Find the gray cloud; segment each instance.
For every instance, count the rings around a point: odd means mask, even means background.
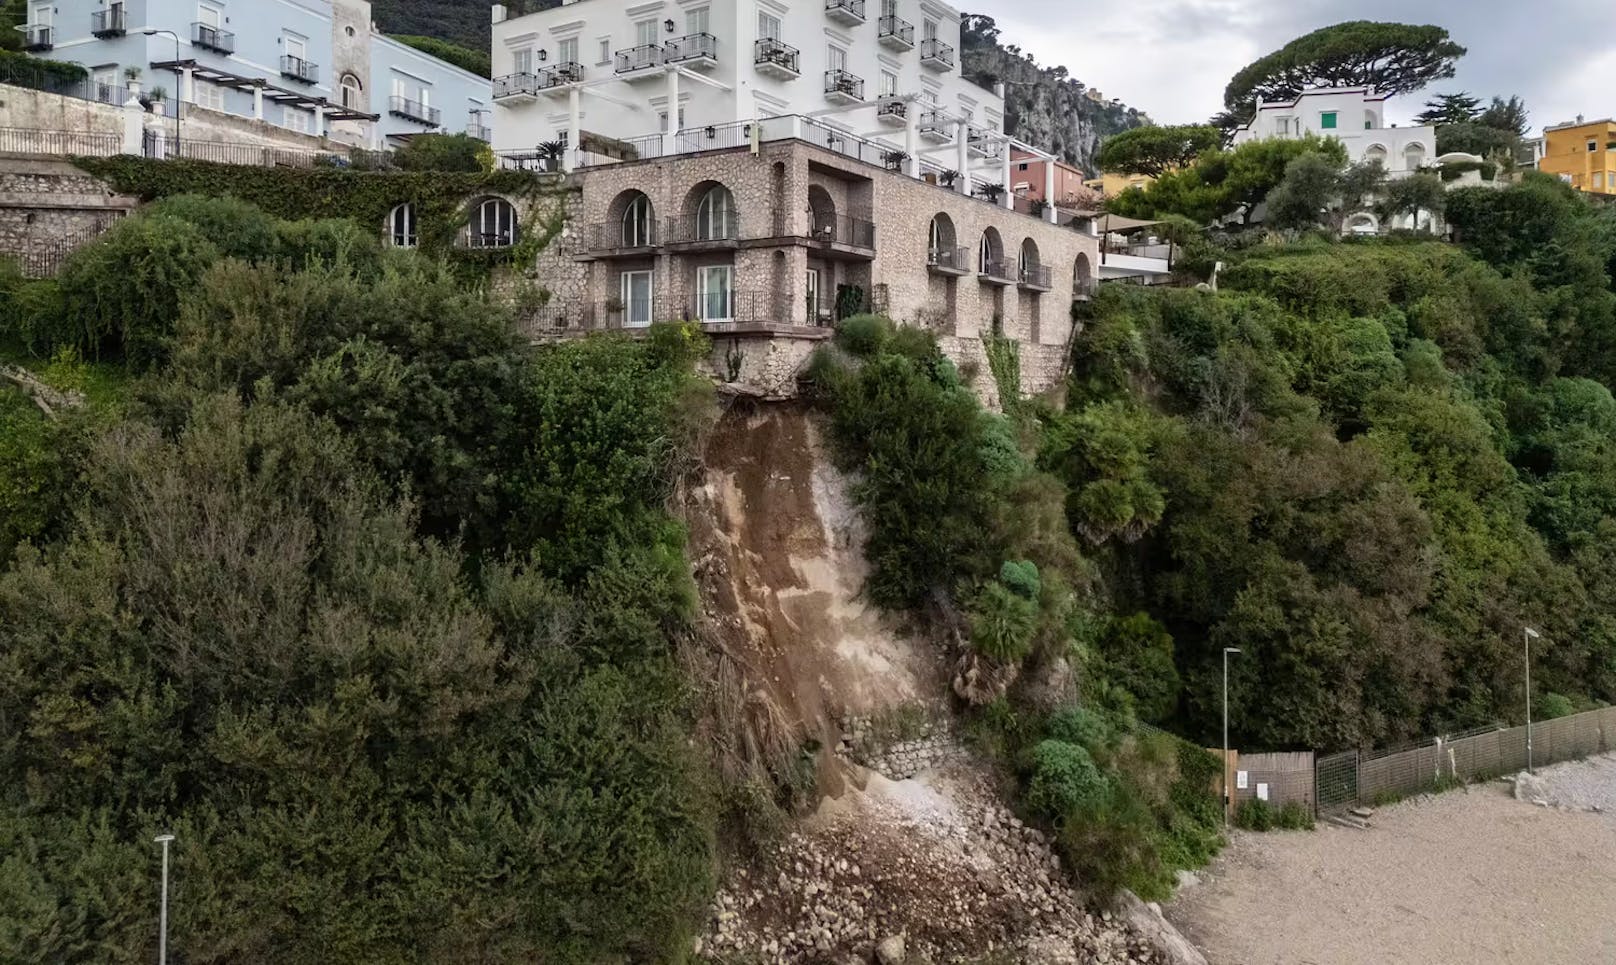
[[[1222,89],[1234,72],[1263,54],[1308,31],[1343,20],[1367,19],[1440,24],[1469,49],[1454,80],[1439,84],[1422,95],[1464,89],[1479,97],[1521,95],[1531,109],[1534,128],[1568,119],[1579,113],[1596,116],[1616,115],[1616,34],[1609,0],[1211,0],[1132,0],[1123,4],[1085,5],[1076,12],[1070,0],[1025,0],[996,10],[1002,0],[978,0],[974,10],[996,17],[1006,43],[1017,44],[1046,65],[1065,64],[1073,76],[1166,122],[1199,121],[1221,108]],[[1405,98],[1390,113],[1405,121],[1420,109],[1421,94]]]

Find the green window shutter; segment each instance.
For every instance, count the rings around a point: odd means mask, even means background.
[[[1321,114],[1321,129],[1337,129],[1337,112],[1325,112]]]

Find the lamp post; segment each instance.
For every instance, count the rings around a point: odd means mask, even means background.
[[[179,66],[181,38],[172,30],[148,28],[143,31],[144,36],[152,36],[165,34],[173,38],[175,47],[175,66],[176,88],[174,101],[176,109],[175,153],[177,157],[182,156],[182,129],[183,95],[181,75],[181,70]]]
[[[1241,654],[1241,648],[1225,647],[1223,651],[1223,692],[1222,699],[1223,721],[1223,758],[1220,781],[1223,791],[1224,825],[1228,825],[1231,800],[1228,778],[1229,750],[1228,723],[1228,659],[1230,654]]]
[[[166,946],[168,911],[168,889],[169,845],[174,839],[173,834],[164,834],[156,837],[154,841],[162,845],[162,868],[160,914],[159,965],[166,965]]]
[[[1532,773],[1533,769],[1530,666],[1530,644],[1532,639],[1541,637],[1539,633],[1530,627],[1523,627],[1524,633],[1526,736],[1526,746],[1527,768],[1528,773]]]

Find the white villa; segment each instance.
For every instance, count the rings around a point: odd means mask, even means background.
[[[1290,100],[1270,102],[1259,100],[1252,120],[1234,132],[1234,144],[1271,138],[1297,138],[1310,134],[1340,139],[1353,163],[1379,158],[1391,177],[1404,177],[1428,165],[1436,156],[1436,134],[1433,126],[1386,126],[1384,108],[1387,96],[1378,94],[1372,86],[1308,89]]]

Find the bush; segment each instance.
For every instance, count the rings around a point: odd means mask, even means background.
[[[144,213],[173,217],[193,225],[222,255],[255,262],[273,257],[278,251],[276,221],[257,206],[232,197],[213,197],[195,194],[181,194],[162,199],[151,205]]]
[[[319,265],[335,267],[360,276],[374,275],[379,269],[382,253],[378,238],[349,219],[311,219],[278,223],[276,228],[279,256],[288,262],[293,271],[303,271]]]
[[[1312,830],[1314,826],[1313,810],[1304,803],[1293,801],[1276,808],[1271,803],[1257,799],[1251,799],[1241,803],[1236,811],[1235,824],[1242,829],[1261,832],[1273,830]]]
[[[1073,705],[1058,712],[1050,718],[1047,728],[1047,734],[1052,739],[1084,747],[1092,755],[1099,753],[1109,746],[1113,735],[1111,723],[1103,716],[1082,706]]]
[[[999,582],[1012,592],[1026,600],[1038,601],[1041,590],[1041,583],[1037,566],[1028,560],[1006,561],[1000,567]]]
[[[894,335],[894,324],[885,317],[865,314],[851,316],[840,321],[836,327],[836,338],[839,345],[851,354],[860,357],[872,357],[885,348]]]
[[[1104,803],[1110,791],[1110,784],[1083,747],[1058,740],[1044,740],[1035,747],[1031,756],[1030,776],[1025,797],[1028,807],[1041,816],[1061,826],[1085,820]]]
[[[394,162],[398,168],[405,171],[424,172],[475,173],[484,170],[483,154],[487,149],[486,143],[463,133],[451,134],[422,134],[412,138],[406,146],[395,153]]]
[[[1541,698],[1536,706],[1537,717],[1542,720],[1549,720],[1569,716],[1575,712],[1574,705],[1568,697],[1557,693],[1548,693]]]
[[[1001,583],[994,581],[984,586],[977,596],[969,615],[971,646],[981,655],[1002,664],[1016,664],[1030,654],[1038,620],[1037,603],[1017,594]]]

